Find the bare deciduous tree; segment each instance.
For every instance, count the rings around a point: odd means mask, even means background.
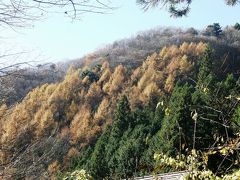
[[[0,53],[0,104],[5,103],[8,105],[14,104],[22,99],[31,89],[36,87],[45,83],[49,83],[54,82],[60,79],[61,74],[65,74],[53,63],[43,63],[44,60],[42,56],[33,56],[28,52],[24,52],[24,51],[16,53],[6,52],[1,55]],[[23,60],[27,59],[27,61]]]
[[[49,13],[61,13],[73,19],[77,19],[81,18],[81,15],[85,13],[98,13],[102,14],[107,12],[113,9],[109,0],[2,0],[0,3],[0,26],[4,27],[8,26],[13,27],[24,27],[28,25],[31,25],[34,21],[42,19]]]

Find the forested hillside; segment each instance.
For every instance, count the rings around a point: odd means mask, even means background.
[[[240,58],[237,49],[233,50],[231,46],[221,49],[221,54],[210,45],[203,43],[185,42],[180,45],[172,45],[164,47],[148,56],[139,66],[129,68],[129,63],[120,64],[115,67],[107,60],[88,67],[77,69],[72,66],[68,71],[63,81],[50,84],[45,84],[30,91],[22,101],[11,107],[3,104],[0,109],[0,140],[1,149],[0,154],[1,166],[0,170],[4,178],[49,178],[66,176],[65,172],[84,169],[95,179],[107,178],[112,179],[126,178],[139,175],[187,169],[189,161],[184,161],[190,154],[198,162],[195,168],[199,170],[209,170],[219,176],[223,174],[230,173],[239,168],[239,131],[240,121],[239,90],[240,86],[239,79]]]
[[[85,56],[85,57],[75,60],[53,64],[39,64],[36,68],[29,67],[21,69],[12,69],[5,75],[0,74],[0,83],[1,87],[0,92],[1,102],[5,102],[7,105],[11,105],[21,101],[30,90],[38,86],[40,86],[46,83],[51,83],[58,82],[63,79],[67,71],[72,64],[76,68],[83,68],[84,66],[93,67],[98,64],[101,64],[106,61],[108,62],[111,69],[120,64],[124,65],[128,69],[137,68],[147,57],[147,56],[159,51],[165,46],[169,46],[173,44],[178,46],[184,42],[200,42],[209,43],[219,57],[226,55],[234,57],[236,56],[240,45],[240,31],[236,28],[230,26],[224,28],[220,38],[216,38],[209,28],[201,31],[191,28],[184,30],[185,29],[167,28],[158,28],[139,33],[134,37],[117,41],[112,44],[107,45],[96,51]],[[228,54],[224,52],[229,52]]]
[[[38,86],[42,85],[46,83],[51,83],[58,82],[64,78],[65,72],[59,69],[55,64],[51,64],[50,66],[44,65],[36,67],[31,67],[20,69],[12,69],[5,74],[0,73],[0,87],[1,85],[0,94],[0,104],[4,103],[8,105],[9,106],[21,101],[26,95],[27,93]]]
[[[116,41],[109,45],[107,45],[92,53],[87,55],[79,60],[74,60],[69,64],[73,63],[75,66],[88,65],[93,65],[105,61],[109,61],[111,68],[121,63],[130,68],[139,66],[145,58],[155,52],[159,51],[165,46],[169,46],[174,44],[178,46],[185,42],[197,42],[195,43],[201,42],[208,43],[217,51],[216,55],[217,54],[225,53],[221,50],[226,49],[231,52],[232,52],[240,48],[240,31],[232,26],[228,26],[222,29],[221,34],[217,37],[213,32],[212,25],[210,25],[205,29],[201,30],[197,30],[193,28],[186,29],[167,27],[163,27],[152,29],[138,33],[131,38]]]
[[[240,0],[203,0],[199,1],[185,0],[146,0],[124,1],[100,0],[1,0],[0,5],[0,164],[0,180],[108,180],[131,179],[158,179],[166,175],[166,179],[173,177],[188,180],[240,180],[240,35],[239,8]],[[127,34],[155,26],[162,26],[131,35],[124,39],[119,39]],[[100,44],[115,40],[110,44]],[[175,26],[188,27],[179,29]],[[93,51],[94,46],[100,47]],[[70,58],[79,56],[75,59]]]
[[[58,82],[63,79],[72,64],[75,68],[82,68],[86,66],[91,68],[106,61],[109,63],[109,67],[112,69],[121,64],[128,69],[134,69],[141,65],[142,63],[147,57],[155,52],[159,52],[163,47],[167,47],[173,45],[179,46],[185,42],[192,43],[190,42],[200,43],[198,42],[208,43],[215,51],[215,55],[218,57],[229,56],[230,62],[225,62],[224,66],[230,66],[225,70],[239,67],[232,64],[238,58],[239,54],[238,55],[240,44],[240,28],[234,26],[230,26],[223,28],[221,33],[217,38],[211,24],[205,29],[200,31],[193,28],[186,29],[174,28],[157,28],[138,33],[131,38],[116,41],[113,43],[102,47],[98,50],[83,57],[75,60],[48,65],[42,64],[35,68],[28,67],[28,68],[14,70],[8,74],[8,76],[0,78],[0,83],[1,87],[0,92],[1,101],[9,105],[14,104],[22,100],[29,91],[34,88],[42,85],[46,83],[53,83]]]

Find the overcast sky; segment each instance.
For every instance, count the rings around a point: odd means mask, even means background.
[[[133,36],[138,32],[161,26],[186,27],[193,27],[199,29],[205,28],[206,26],[215,22],[219,22],[221,26],[233,25],[237,22],[240,22],[240,5],[233,7],[226,6],[223,0],[194,0],[191,6],[191,11],[188,15],[188,17],[180,18],[171,18],[165,9],[152,9],[146,12],[143,11],[135,2],[135,0],[113,0],[113,4],[120,7],[109,14],[102,15],[96,14],[85,14],[80,21],[72,21],[59,15],[53,15],[43,21],[34,23],[34,27],[30,28],[18,29],[16,33],[10,29],[4,29],[1,33],[1,46],[0,53],[5,51],[6,49],[30,51],[37,56],[40,55],[49,58],[48,60],[56,62],[62,60],[79,58],[86,54],[91,52],[104,45],[104,44],[111,43],[116,40]]]

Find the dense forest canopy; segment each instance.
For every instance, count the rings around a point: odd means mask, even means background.
[[[135,37],[117,41],[81,58],[71,62],[20,68],[18,63],[5,67],[0,67],[0,179],[126,179],[145,175],[176,171],[190,171],[185,178],[190,179],[240,179],[240,47],[240,24],[224,27],[216,22],[207,26],[204,30],[168,28],[159,28],[139,33]],[[84,13],[92,13],[103,14],[115,9],[110,0],[97,0],[82,1],[70,0],[2,0],[0,4],[0,28],[23,28],[33,25],[35,21],[41,20],[50,13],[61,13],[65,16],[72,19],[80,19]],[[136,0],[145,11],[152,7],[166,7],[172,17],[181,17],[187,15],[190,10],[192,0]],[[240,0],[225,0],[227,5],[234,6],[238,4]],[[0,58],[9,55],[4,53]]]
[[[160,153],[176,158],[180,154],[187,156],[194,149],[203,156],[207,158],[198,170],[207,170],[219,175],[232,172],[239,167],[239,146],[239,98],[239,62],[238,49],[227,45],[221,46],[221,40],[214,39],[208,44],[213,44],[214,50],[205,42],[182,42],[181,44],[165,46],[147,56],[145,60],[134,65],[129,62],[122,61],[118,65],[106,58],[100,61],[88,60],[87,66],[77,69],[71,66],[63,81],[41,85],[31,90],[22,101],[12,106],[8,106],[3,103],[0,109],[1,132],[0,136],[1,152],[0,150],[1,170],[5,177],[24,178],[53,177],[57,175],[61,177],[63,172],[84,169],[95,179],[109,178],[113,179],[124,178],[140,175],[186,169],[187,166],[179,166],[165,165],[154,160],[153,157],[160,161]],[[220,164],[216,169],[216,163]]]

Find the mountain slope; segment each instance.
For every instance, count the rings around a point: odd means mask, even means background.
[[[115,117],[113,115],[117,107],[118,100],[124,95],[128,97],[130,106],[132,111],[146,107],[154,110],[159,101],[159,98],[167,98],[171,95],[177,81],[183,82],[187,82],[194,85],[197,78],[196,73],[199,67],[199,59],[205,51],[207,45],[203,43],[184,43],[178,47],[175,45],[162,48],[159,53],[154,53],[145,60],[142,65],[134,69],[129,69],[120,64],[112,70],[107,62],[93,67],[89,69],[75,70],[71,67],[62,83],[46,84],[40,87],[34,89],[19,103],[12,107],[1,106],[0,122],[1,122],[1,148],[0,158],[5,167],[4,174],[11,176],[36,178],[42,175],[49,176],[55,173],[59,170],[63,170],[69,167],[71,158],[82,152],[87,147],[95,143],[97,139],[108,125],[111,125]],[[226,72],[238,73],[239,66],[237,66],[239,61],[229,58],[232,56],[223,56],[222,59],[215,59],[213,63],[215,71],[220,79],[226,76]]]
[[[240,42],[240,32],[232,27],[226,27],[223,32],[220,38],[217,38],[205,32],[207,30],[198,31],[193,28],[186,29],[168,28],[157,28],[143,32],[140,32],[134,37],[117,41],[112,44],[107,45],[96,51],[87,55],[84,57],[79,59],[66,62],[57,63],[57,65],[50,66],[49,68],[44,66],[42,68],[34,69],[29,68],[21,70],[17,70],[13,73],[11,72],[9,76],[0,78],[0,84],[2,88],[0,90],[0,95],[5,103],[9,105],[17,103],[32,89],[43,84],[48,83],[58,82],[62,80],[70,66],[72,65],[76,68],[83,68],[84,66],[93,67],[98,64],[101,64],[106,61],[109,63],[110,68],[114,68],[120,64],[124,65],[128,69],[139,67],[147,57],[155,52],[159,52],[164,46],[168,47],[174,44],[178,46],[185,42],[191,43],[192,42],[198,43],[200,42],[207,43],[215,50],[216,58],[220,57],[229,56],[227,59],[236,60],[232,61],[226,61],[223,65],[224,67],[229,66],[226,70],[239,66],[234,63],[238,63]]]

